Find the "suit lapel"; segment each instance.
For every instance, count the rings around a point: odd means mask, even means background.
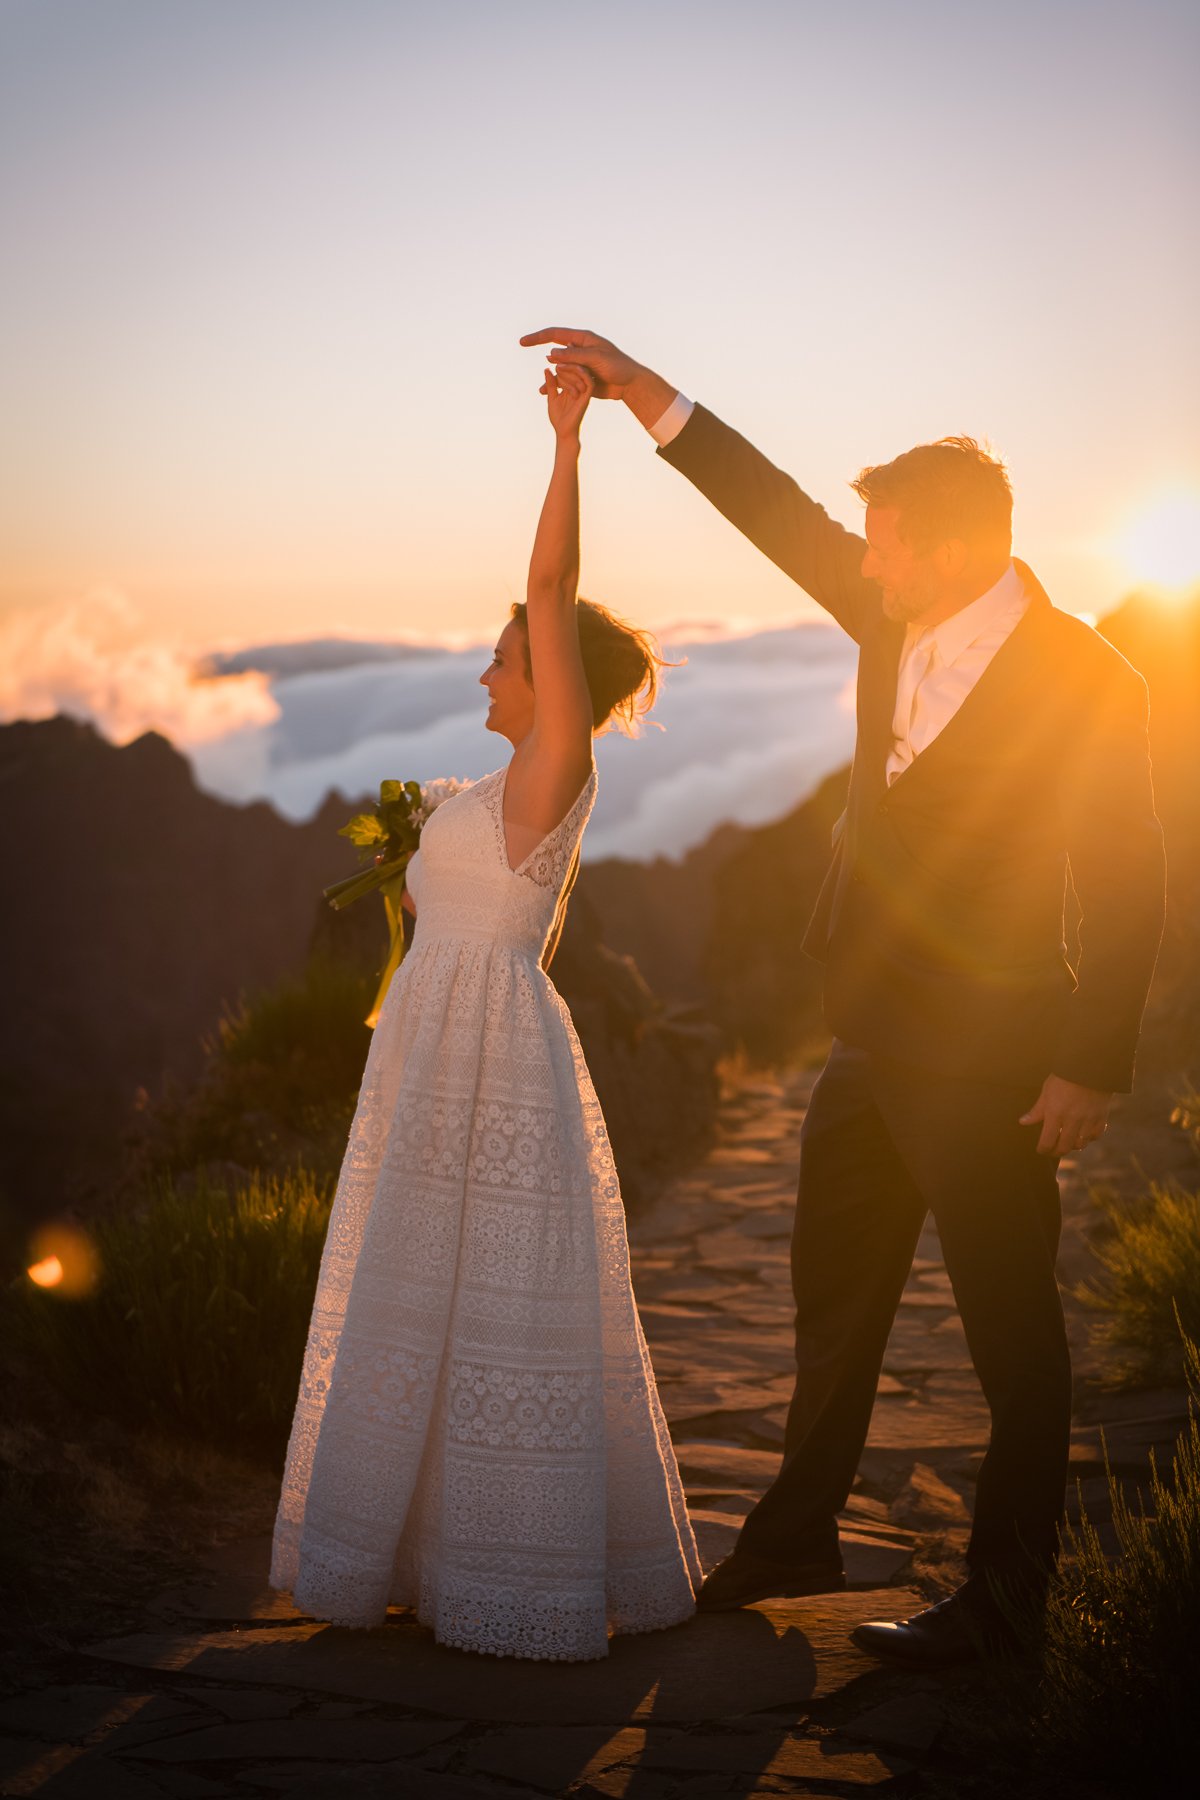
[[[1045,670],[1044,634],[1053,608],[1043,588],[1026,564],[1015,559],[1015,567],[1030,598],[1028,608],[949,721],[925,749],[891,783],[890,793],[917,781],[975,735],[990,733],[1010,722],[1016,698],[1027,690],[1027,684]],[[884,769],[891,746],[891,713],[886,724],[886,747],[883,754]],[[894,712],[895,682],[893,677],[892,706]]]
[[[858,701],[858,741],[855,758],[856,770],[860,770],[863,799],[880,797],[886,788],[886,762],[891,750],[899,663],[906,630],[904,624],[883,618],[879,629],[861,648]]]

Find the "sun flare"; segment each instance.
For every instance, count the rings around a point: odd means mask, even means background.
[[[55,1291],[60,1296],[72,1299],[83,1298],[94,1290],[100,1275],[100,1264],[96,1247],[85,1233],[71,1224],[59,1222],[38,1230],[31,1243],[31,1259],[26,1268],[27,1277],[38,1288]]]
[[[1179,489],[1153,500],[1134,516],[1116,539],[1115,547],[1133,578],[1140,583],[1179,592],[1200,582],[1200,493],[1189,489]]]
[[[30,1266],[27,1271],[30,1278],[36,1285],[43,1287],[57,1286],[62,1282],[64,1274],[63,1265],[58,1257],[51,1255]]]

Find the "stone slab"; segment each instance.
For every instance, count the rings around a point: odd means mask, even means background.
[[[792,1376],[780,1375],[753,1385],[721,1380],[677,1379],[660,1375],[658,1385],[664,1411],[669,1421],[681,1421],[725,1413],[744,1413],[766,1408],[785,1391],[789,1400],[794,1383]]]
[[[756,1343],[760,1333],[770,1333],[774,1342],[785,1342],[790,1352],[794,1343],[794,1304],[789,1290],[781,1288],[778,1292],[760,1286],[751,1294],[737,1292],[716,1301],[716,1309],[754,1331]]]
[[[742,1293],[754,1293],[762,1291],[758,1284],[707,1269],[673,1266],[670,1271],[650,1283],[641,1275],[641,1263],[639,1258],[634,1272],[647,1290],[653,1285],[657,1296],[667,1300],[702,1300],[710,1305]]]
[[[146,1745],[137,1751],[138,1760],[191,1763],[210,1761],[272,1760],[281,1758],[314,1759],[335,1762],[378,1762],[416,1755],[464,1729],[464,1721],[397,1721],[300,1718],[289,1720],[250,1721],[210,1726]]]
[[[546,1800],[546,1794],[526,1787],[415,1767],[410,1763],[401,1762],[321,1770],[287,1788],[287,1800]],[[246,1788],[238,1790],[244,1800]]]
[[[924,1463],[916,1462],[905,1486],[890,1505],[889,1516],[892,1520],[914,1528],[939,1529],[943,1527],[969,1523],[970,1515],[964,1499],[936,1470]]]
[[[714,1226],[724,1224],[728,1217],[728,1205],[724,1202],[701,1197],[691,1197],[668,1194],[655,1201],[647,1211],[639,1215],[630,1228],[630,1241],[636,1247],[643,1245],[656,1245],[682,1237],[689,1238]]]
[[[644,1729],[625,1727],[614,1733],[606,1727],[573,1726],[556,1729],[512,1729],[492,1734],[471,1746],[466,1772],[498,1775],[506,1780],[523,1780],[536,1789],[559,1795],[579,1780],[592,1778],[613,1766],[641,1759],[648,1735]]]
[[[772,1265],[790,1270],[790,1252],[784,1241],[755,1239],[731,1224],[707,1233],[697,1245],[699,1263],[714,1272],[727,1273],[732,1270],[753,1272]]]
[[[154,1610],[164,1615],[193,1619],[237,1621],[247,1619],[295,1621],[305,1616],[286,1597],[273,1591],[267,1581],[271,1552],[271,1538],[268,1533],[255,1538],[235,1540],[207,1556],[202,1572],[193,1580],[165,1592],[155,1603]]]
[[[897,1696],[865,1711],[839,1727],[839,1735],[881,1746],[916,1752],[927,1751],[939,1735],[945,1720],[944,1704],[933,1695],[917,1692]]]
[[[126,1690],[111,1687],[82,1684],[78,1685],[58,1685],[13,1696],[0,1703],[0,1730],[26,1734],[55,1743],[80,1742],[102,1725],[131,1716],[151,1697],[132,1695]]]
[[[893,1325],[883,1359],[883,1368],[895,1374],[913,1370],[950,1372],[970,1369],[970,1359],[961,1336],[943,1333],[938,1327],[958,1317],[953,1314],[940,1316],[933,1311],[919,1308],[912,1311],[900,1311]]]
[[[288,1717],[301,1702],[301,1696],[239,1688],[209,1688],[197,1687],[182,1690],[189,1699],[233,1721],[278,1719]]]
[[[793,1228],[795,1212],[794,1206],[785,1208],[762,1208],[743,1214],[738,1221],[738,1229],[744,1235],[759,1239],[779,1239],[790,1240]]]
[[[696,1484],[686,1483],[685,1496],[690,1514],[694,1516],[697,1511],[710,1510],[733,1518],[744,1519],[757,1504],[761,1496],[760,1492],[714,1487],[707,1484]]]
[[[160,1694],[103,1737],[102,1746],[105,1752],[140,1754],[140,1747],[188,1730],[211,1725],[214,1717],[208,1710],[197,1706],[178,1694]]]
[[[95,1644],[87,1653],[102,1661],[226,1682],[263,1684],[383,1702],[444,1716],[514,1723],[695,1723],[826,1696],[876,1665],[849,1642],[849,1631],[863,1616],[903,1619],[923,1603],[911,1589],[887,1588],[873,1594],[867,1607],[861,1593],[774,1602],[728,1614],[701,1615],[672,1630],[615,1638],[608,1658],[590,1664],[540,1664],[533,1679],[528,1661],[471,1656],[435,1645],[432,1634],[405,1616],[374,1632],[352,1632],[321,1625],[267,1626],[251,1631],[144,1633]]]
[[[681,1471],[690,1477],[698,1473],[726,1476],[747,1484],[764,1485],[775,1478],[780,1466],[780,1456],[775,1452],[753,1449],[740,1445],[696,1439],[686,1441],[679,1446],[677,1454]]]
[[[843,1530],[839,1535],[847,1581],[852,1589],[875,1590],[889,1585],[911,1560],[912,1546],[864,1536],[856,1532]]]
[[[676,1736],[662,1743],[651,1740],[643,1751],[639,1766],[684,1772],[690,1770],[748,1776],[764,1775],[789,1780],[816,1781],[864,1787],[876,1786],[908,1771],[913,1765],[889,1753],[864,1752],[851,1745],[833,1738],[782,1738],[775,1732],[739,1732],[726,1734],[698,1733]]]
[[[965,1445],[974,1447],[987,1442],[990,1429],[989,1413],[977,1386],[970,1388],[940,1384],[928,1384],[917,1397],[878,1395],[866,1443],[872,1448],[903,1449],[910,1452],[913,1460],[932,1460],[921,1452]]]
[[[53,1750],[26,1741],[23,1747],[5,1738],[0,1741],[0,1779],[4,1795],[13,1797],[53,1795],[55,1800],[133,1800],[168,1800],[161,1785],[118,1762],[105,1759],[98,1750],[61,1747]]]
[[[760,1408],[682,1416],[671,1422],[671,1434],[680,1455],[690,1438],[706,1439],[735,1436],[747,1442],[747,1447],[761,1449],[773,1444],[782,1448],[785,1435],[786,1407]]]

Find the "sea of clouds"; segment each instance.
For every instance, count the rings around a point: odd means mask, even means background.
[[[482,725],[487,701],[478,681],[491,648],[332,639],[246,647],[205,656],[139,638],[136,616],[122,596],[103,592],[62,610],[17,615],[0,626],[0,718],[41,718],[62,712],[91,721],[115,743],[158,729],[189,757],[201,788],[233,802],[267,799],[292,820],[309,818],[332,789],[353,801],[376,791],[381,778],[476,777],[504,763],[509,746]],[[655,717],[635,741],[610,732],[598,741],[599,796],[584,848],[588,858],[678,856],[700,843],[721,823],[762,824],[783,816],[852,750],[854,647],[836,627],[806,622],[737,635],[686,625],[664,635],[664,649],[682,665],[668,671]]]

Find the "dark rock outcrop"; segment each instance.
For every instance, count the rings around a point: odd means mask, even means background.
[[[306,825],[289,824],[264,803],[236,807],[198,791],[186,759],[155,733],[117,749],[87,725],[59,718],[0,727],[0,808],[11,873],[0,891],[0,931],[7,955],[0,1029],[0,1211],[19,1222],[101,1193],[112,1178],[138,1091],[194,1082],[205,1064],[203,1046],[227,1009],[305,966],[321,888],[357,866],[353,850],[335,835],[349,808],[336,796]],[[668,1014],[628,962],[599,943],[597,915],[582,902],[574,908],[554,974],[571,1005],[630,1185],[704,1147],[715,1101],[716,1034]],[[383,957],[383,908],[367,902],[344,916],[369,962]]]
[[[265,804],[236,807],[199,792],[186,759],[155,733],[115,748],[90,726],[61,718],[0,728],[0,812],[10,874],[0,890],[0,939],[6,951],[5,999],[0,1019],[0,1200],[23,1215],[47,1210],[104,1179],[138,1088],[158,1089],[167,1078],[190,1079],[202,1065],[202,1040],[243,990],[265,987],[304,960],[314,889],[354,867],[349,846],[340,846],[327,810],[302,828],[290,825]]]

